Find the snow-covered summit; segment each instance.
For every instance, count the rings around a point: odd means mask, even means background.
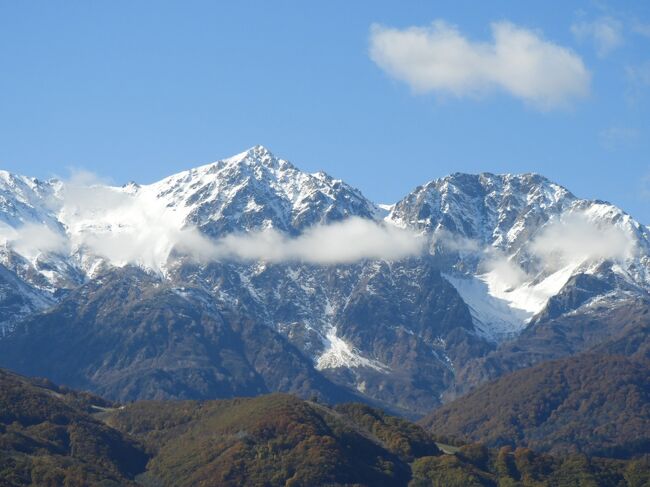
[[[550,298],[560,293],[573,276],[580,274],[596,274],[607,268],[625,282],[643,289],[650,289],[650,232],[622,210],[606,202],[580,199],[565,188],[538,174],[469,174],[457,173],[430,182],[419,187],[395,205],[387,219],[398,226],[416,229],[432,235],[431,253],[445,256],[441,264],[448,273],[448,278],[456,287],[488,334],[511,334],[521,330],[528,320],[543,310]]]
[[[445,231],[486,244],[504,248],[511,248],[526,238],[526,230],[538,228],[553,214],[560,214],[577,199],[566,189],[537,174],[532,173],[515,175],[511,174],[494,175],[490,173],[472,174],[456,173],[421,185],[394,206],[389,218],[393,223],[403,226],[411,226],[428,231]]]
[[[175,174],[152,184],[142,185],[131,183],[118,187],[91,181],[44,181],[0,171],[0,239],[4,248],[2,262],[17,272],[16,261],[27,267],[38,285],[50,289],[71,280],[74,273],[91,275],[108,265],[135,264],[160,270],[176,244],[189,237],[188,228],[208,238],[218,238],[228,234],[272,228],[293,236],[316,224],[326,224],[353,216],[372,219],[378,214],[377,207],[351,186],[322,172],[314,174],[303,172],[287,161],[273,155],[267,148],[258,145],[237,155]]]
[[[0,262],[31,285],[51,294],[62,287],[72,287],[107,266],[122,266],[129,263],[160,271],[176,246],[192,238],[217,239],[231,234],[272,228],[288,236],[295,236],[312,226],[355,217],[378,220],[423,234],[431,241],[430,252],[470,307],[488,335],[516,333],[578,274],[602,274],[605,268],[622,280],[641,289],[650,289],[650,230],[611,204],[577,198],[570,191],[538,174],[454,174],[428,182],[394,205],[375,205],[353,187],[323,172],[307,173],[260,145],[236,155],[174,174],[155,183],[143,185],[131,183],[118,187],[97,183],[44,181],[0,171]]]
[[[216,236],[235,231],[250,230],[270,227],[293,234],[315,224],[332,222],[351,216],[370,218],[376,213],[376,207],[357,190],[340,180],[335,179],[324,173],[309,174],[298,169],[288,161],[278,158],[263,146],[256,146],[235,156],[173,175],[148,187],[143,187],[143,191],[154,191],[157,197],[168,207],[182,214],[187,224],[198,225],[207,235]]]

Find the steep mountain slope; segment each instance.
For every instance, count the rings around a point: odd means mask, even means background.
[[[20,319],[53,305],[54,301],[51,297],[30,285],[5,267],[0,264],[0,336],[9,333]]]
[[[647,357],[650,346],[650,302],[647,298],[631,295],[615,300],[606,295],[593,300],[571,312],[552,319],[541,320],[532,324],[513,340],[504,343],[495,350],[482,357],[472,360],[458,371],[455,389],[447,394],[450,398],[461,394],[480,384],[517,370],[552,360],[571,356],[588,351],[604,354],[624,355],[634,357]]]
[[[491,446],[514,445],[528,446],[536,450],[556,453],[579,452],[591,455],[627,457],[650,453],[650,362],[642,358],[635,360],[623,357],[593,354],[585,354],[556,361],[551,361],[507,375],[496,381],[484,385],[459,399],[440,408],[421,422],[437,434],[454,436],[469,441],[481,441]]]
[[[227,397],[280,390],[330,398],[361,395],[368,401],[411,416],[423,414],[447,398],[512,370],[583,351],[614,339],[625,314],[641,317],[650,287],[650,231],[609,203],[581,199],[539,175],[456,174],[429,182],[390,207],[388,214],[347,184],[323,173],[307,174],[259,145],[238,155],[165,178],[154,184],[114,187],[91,181],[43,181],[2,173],[0,179],[0,329],[0,364],[28,373],[39,373],[116,398],[155,397]],[[426,251],[403,259],[356,259],[325,263],[297,257],[268,259],[258,249],[252,258],[214,252],[224,240],[231,246],[260,246],[272,254],[315,230],[343,220],[418,236],[426,245]],[[307,246],[336,247],[336,237],[325,242],[308,240]],[[370,237],[354,234],[358,242]]]
[[[127,267],[104,274],[72,292],[54,308],[21,322],[10,336],[0,342],[0,355],[3,363],[10,363],[21,373],[46,376],[73,387],[89,389],[116,400],[179,398],[207,398],[262,394],[271,391],[284,391],[298,393],[306,397],[318,395],[332,401],[349,400],[355,396],[329,382],[317,372],[303,355],[270,328],[220,309],[211,296],[198,288],[177,287],[138,268]]]
[[[293,392],[309,398],[314,393],[333,401],[348,400],[360,394],[369,400],[405,414],[425,412],[438,403],[438,394],[450,385],[454,375],[446,349],[469,355],[472,346],[471,317],[452,287],[434,269],[411,263],[383,269],[390,281],[380,272],[362,273],[340,315],[340,336],[351,337],[344,341],[331,333],[327,348],[315,330],[313,338],[305,334],[300,323],[300,302],[273,301],[271,292],[279,290],[290,300],[290,292],[271,280],[266,286],[269,302],[281,307],[270,317],[275,319],[280,332],[256,318],[261,292],[247,298],[237,286],[238,312],[197,285],[173,283],[129,266],[102,274],[68,295],[56,307],[21,321],[10,335],[0,341],[0,362],[26,374],[46,375],[71,386],[86,388],[120,401],[141,398],[205,398],[260,394],[271,391]],[[304,355],[310,337],[315,343],[310,347],[320,354],[316,363]],[[347,343],[363,343],[374,360],[367,359]],[[281,267],[267,272],[282,277],[292,269]],[[295,332],[281,320],[294,319]],[[399,304],[392,301],[400,292],[403,297]],[[349,393],[329,380],[351,388]],[[424,268],[430,274],[426,280],[420,276]],[[221,275],[233,270],[221,268]],[[426,286],[413,286],[416,281]]]
[[[14,229],[25,223],[36,222],[42,222],[54,227],[59,226],[59,222],[53,215],[48,203],[55,198],[56,190],[60,189],[61,183],[55,180],[43,182],[37,179],[13,174],[6,171],[0,171],[0,219],[6,228],[2,230]],[[10,238],[14,235],[2,235]]]
[[[377,263],[366,266],[343,308],[336,317],[337,332],[344,340],[378,361],[376,367],[348,367],[344,357],[338,357],[330,348],[319,360],[340,359],[342,363],[319,363],[323,369],[340,382],[354,384],[357,389],[385,404],[390,404],[402,411],[420,413],[427,404],[438,404],[440,392],[450,387],[454,380],[454,365],[489,350],[489,344],[476,336],[469,311],[454,288],[441,275],[428,258],[398,263]]]
[[[245,315],[258,317],[282,334],[307,356],[312,358],[315,368],[334,380],[359,392],[393,410],[424,413],[439,402],[439,394],[453,382],[453,361],[491,348],[487,343],[475,335],[470,314],[454,288],[442,277],[429,258],[423,258],[388,263],[375,262],[327,267],[297,264],[234,265],[225,263],[199,267],[187,264],[178,275],[196,285],[212,285],[211,292],[226,303],[234,304]]]

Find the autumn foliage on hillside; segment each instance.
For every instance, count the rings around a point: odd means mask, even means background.
[[[491,446],[527,446],[535,450],[561,454],[576,453],[606,457],[629,458],[650,453],[650,362],[644,358],[632,359],[625,357],[588,354],[580,356],[549,362],[513,373],[481,387],[461,398],[435,411],[421,423],[437,434],[451,436],[468,441],[481,441]]]
[[[334,407],[284,394],[214,401],[148,401],[119,406],[87,394],[79,393],[44,382],[0,371],[0,486],[93,486],[108,487],[142,485],[146,487],[221,486],[307,487],[316,486],[388,486],[583,487],[638,487],[650,485],[650,467],[648,457],[642,455],[630,460],[591,458],[581,455],[550,456],[525,448],[489,448],[481,444],[456,442],[454,446],[440,443],[434,434],[415,424],[363,404],[343,404]]]

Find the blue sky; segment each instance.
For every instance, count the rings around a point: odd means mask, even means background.
[[[131,180],[146,183],[187,168],[232,155],[259,143],[307,171],[324,170],[355,185],[376,202],[393,202],[427,180],[454,172],[539,172],[564,185],[579,196],[609,200],[650,224],[650,2],[573,2],[353,1],[304,2],[124,1],[0,1],[0,168],[38,177],[65,176],[70,168],[84,168],[120,184]],[[510,48],[520,42],[525,48],[512,54]]]

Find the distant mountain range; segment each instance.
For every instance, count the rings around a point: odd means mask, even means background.
[[[212,399],[286,391],[331,402],[362,401],[410,417],[418,417],[485,382],[546,361],[590,353],[647,357],[650,277],[650,229],[608,202],[583,200],[540,175],[455,174],[423,184],[394,205],[375,205],[356,189],[323,173],[307,174],[259,145],[241,154],[165,178],[155,184],[114,187],[82,178],[43,181],[0,171],[0,365],[24,374],[43,376],[69,386],[99,393],[113,400],[158,399]]]

